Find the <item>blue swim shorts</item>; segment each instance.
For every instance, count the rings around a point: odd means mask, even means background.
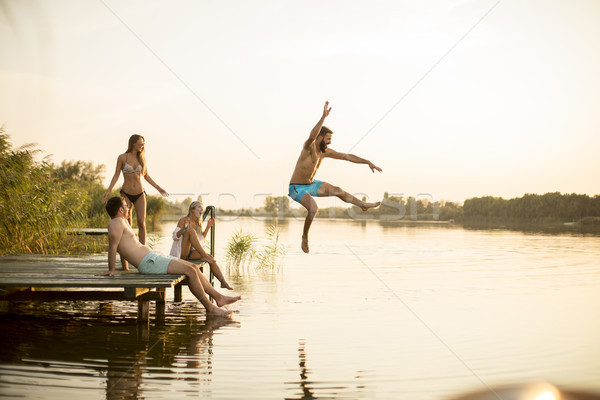
[[[155,251],[151,251],[144,257],[140,263],[137,268],[141,274],[167,274],[167,269],[169,264],[171,260],[176,260],[176,257],[163,255]]]
[[[311,184],[304,185],[296,184],[289,184],[289,191],[288,195],[294,200],[300,203],[303,196],[307,193],[314,197],[318,197],[318,191],[323,182],[318,180],[314,180]]]

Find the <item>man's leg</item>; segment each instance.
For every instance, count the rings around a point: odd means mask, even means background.
[[[308,193],[305,193],[301,199],[300,204],[306,208],[308,212],[305,220],[302,238],[302,242],[301,247],[304,252],[307,253],[309,252],[308,239],[308,233],[313,220],[318,212],[318,207],[316,202],[312,196]]]
[[[221,283],[221,288],[233,289],[226,281],[215,259],[205,251],[196,232],[192,229],[188,229],[182,239],[182,253],[185,248],[185,254],[181,253],[184,259],[189,253],[190,245],[195,249],[197,254],[192,253],[191,260],[195,255],[200,257],[200,259],[208,262],[212,272]]]
[[[206,278],[198,270],[194,265],[186,261],[180,259],[170,260],[167,269],[167,273],[172,274],[183,274],[187,276],[189,289],[194,295],[203,305],[209,314],[225,316],[232,312],[220,309],[219,307],[236,302],[241,299],[240,295],[235,297],[222,295],[212,287]],[[206,292],[216,300],[217,306],[213,305],[206,296]]]
[[[332,185],[324,181],[318,189],[318,197],[336,196],[345,202],[353,204],[359,207],[364,211],[366,211],[370,208],[378,207],[382,203],[378,202],[372,203],[367,203],[360,200],[343,190],[339,187]]]

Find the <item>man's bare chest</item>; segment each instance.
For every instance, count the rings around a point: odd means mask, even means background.
[[[302,163],[305,168],[310,169],[314,169],[319,167],[324,157],[319,155],[318,153],[314,152],[310,151],[312,152],[307,152]]]

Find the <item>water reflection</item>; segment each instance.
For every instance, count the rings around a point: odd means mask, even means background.
[[[270,226],[274,225],[281,228],[282,231],[286,231],[289,229],[290,223],[294,219],[290,218],[266,218],[262,220],[265,229]]]
[[[302,394],[301,397],[295,398],[285,398],[289,400],[293,399],[306,400],[315,399],[314,395],[314,391],[308,378],[308,371],[306,365],[306,355],[305,344],[304,340],[300,340],[299,343],[298,354],[299,352],[299,361],[300,379],[298,383]]]
[[[149,331],[132,320],[120,323],[108,322],[96,318],[97,308],[83,316],[72,318],[72,314],[67,315],[58,313],[47,316],[27,316],[5,315],[0,320],[0,338],[4,346],[0,358],[0,391],[8,387],[15,396],[29,396],[35,393],[47,394],[54,390],[65,391],[64,385],[70,385],[71,389],[97,389],[104,386],[106,399],[134,399],[146,397],[143,392],[152,386],[154,392],[164,385],[154,386],[165,379],[184,382],[186,392],[203,396],[210,392],[212,372],[213,342],[214,332],[227,325],[238,325],[238,323],[226,318],[208,316],[203,320],[196,304],[186,304],[166,321],[165,327],[153,326]],[[100,308],[100,315],[112,311],[110,306],[106,305]],[[165,387],[169,391],[173,388]],[[79,379],[73,380],[76,375]]]
[[[487,223],[483,222],[479,223],[470,222],[463,224],[463,229],[468,230],[488,231],[491,230],[504,230],[520,232],[528,234],[547,234],[552,235],[565,234],[582,235],[599,236],[600,232],[597,226],[590,226],[571,223],[537,224],[512,223],[498,224]]]
[[[329,399],[347,399],[370,398],[370,394],[366,393],[367,386],[363,383],[360,383],[363,375],[358,372],[354,378],[357,383],[354,388],[349,385],[343,385],[338,382],[320,382],[310,378],[311,371],[307,366],[307,353],[305,340],[300,339],[298,349],[299,381],[287,382],[285,384],[290,386],[287,391],[293,391],[298,393],[297,397],[286,397],[286,400],[304,400]],[[317,390],[322,393],[320,396],[315,395]]]

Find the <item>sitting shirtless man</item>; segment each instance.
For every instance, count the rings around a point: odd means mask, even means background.
[[[321,119],[311,131],[308,139],[305,141],[289,184],[289,196],[308,210],[303,231],[301,248],[305,253],[309,253],[308,238],[308,232],[314,218],[318,211],[318,207],[313,197],[336,196],[345,202],[354,204],[364,211],[379,206],[381,202],[367,203],[360,200],[336,186],[313,179],[324,158],[328,157],[368,165],[373,172],[382,170],[370,161],[351,154],[338,153],[327,146],[331,143],[332,131],[323,125],[325,119],[331,111],[326,101]]]
[[[128,214],[128,207],[126,201],[119,197],[111,197],[106,204],[106,209],[111,219],[108,226],[109,249],[108,254],[108,272],[95,274],[101,276],[114,276],[116,253],[120,254],[121,258],[136,266],[141,274],[183,274],[187,276],[190,290],[194,295],[204,306],[208,314],[221,316],[225,316],[232,313],[219,307],[233,303],[241,299],[241,297],[224,296],[214,289],[203,274],[192,263],[170,256],[165,256],[153,251],[147,246],[142,244],[137,240],[133,231],[125,219]],[[216,300],[217,307],[207,298],[206,292]],[[125,263],[122,269],[127,269]]]

